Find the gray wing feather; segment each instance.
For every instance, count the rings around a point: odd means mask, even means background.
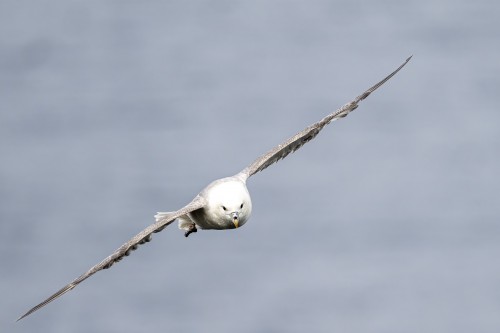
[[[91,268],[86,272],[37,305],[32,308],[16,320],[18,321],[33,313],[74,288],[79,284],[94,274],[101,270],[110,268],[114,263],[120,261],[123,257],[127,256],[140,245],[150,241],[153,233],[160,232],[179,217],[205,206],[206,202],[202,197],[198,196],[192,201],[179,210],[171,213],[155,223],[149,226],[121,246],[112,254]]]
[[[314,138],[324,127],[333,121],[344,117],[357,108],[359,102],[363,100],[392,77],[407,64],[411,57],[411,55],[406,61],[390,74],[350,102],[344,105],[334,112],[328,115],[318,122],[308,127],[266,153],[258,158],[251,164],[238,174],[245,180],[256,173],[265,169],[269,166],[284,158],[291,153],[292,153]]]

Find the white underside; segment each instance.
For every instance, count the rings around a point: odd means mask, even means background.
[[[178,225],[179,229],[187,231],[191,230],[190,226],[191,227],[194,223],[187,215],[185,215],[178,218]]]

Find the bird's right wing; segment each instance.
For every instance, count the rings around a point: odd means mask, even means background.
[[[83,281],[99,271],[111,267],[114,263],[119,261],[125,256],[127,256],[140,245],[150,241],[152,237],[152,233],[156,233],[161,231],[179,217],[189,213],[193,211],[204,207],[207,202],[199,195],[184,207],[176,211],[163,216],[155,223],[149,226],[121,246],[112,254],[91,268],[86,272],[40,303],[32,308],[16,320],[18,321],[33,313],[74,288]]]
[[[284,158],[291,153],[295,151],[311,140],[327,125],[331,122],[346,116],[352,111],[358,107],[358,103],[363,100],[392,77],[407,64],[411,57],[411,55],[406,61],[390,74],[357,97],[353,100],[327,116],[303,130],[256,159],[253,163],[248,166],[237,175],[242,179],[245,180],[256,173],[263,170],[274,163]]]

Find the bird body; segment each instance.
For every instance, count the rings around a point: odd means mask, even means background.
[[[188,231],[193,230],[193,227],[203,229],[214,229],[218,230],[238,228],[246,223],[251,214],[252,206],[250,195],[244,180],[237,175],[216,180],[208,185],[198,196],[206,202],[205,206],[189,213],[179,218],[179,228]],[[157,223],[166,217],[168,219],[168,213],[159,212],[155,216]]]

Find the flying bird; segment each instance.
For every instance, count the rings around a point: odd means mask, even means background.
[[[29,310],[16,320],[18,321],[33,313],[74,288],[82,282],[99,271],[110,268],[114,264],[127,256],[140,245],[151,241],[153,234],[161,231],[176,220],[180,229],[184,230],[186,237],[200,229],[215,229],[220,230],[237,228],[243,226],[249,219],[252,209],[251,197],[245,184],[248,178],[261,171],[295,151],[314,138],[327,125],[334,121],[344,117],[357,108],[358,104],[392,77],[406,65],[411,58],[411,56],[394,71],[350,102],[276,146],[255,160],[248,166],[234,176],[219,179],[212,182],[199,193],[188,204],[176,211],[168,212],[158,212],[155,216],[155,222],[143,230],[121,246],[113,253],[43,301]]]

